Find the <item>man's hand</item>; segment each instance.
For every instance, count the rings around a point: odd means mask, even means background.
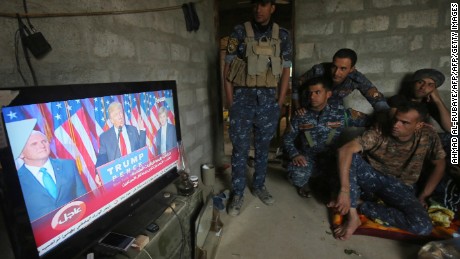
[[[333,201],[327,204],[327,206],[334,209],[334,210],[342,215],[344,215],[348,214],[349,211],[351,206],[350,195],[349,191],[340,191],[337,197],[337,201]]]
[[[292,161],[295,166],[299,166],[303,167],[307,166],[307,162],[306,158],[302,155],[298,155],[292,159]]]
[[[426,196],[422,194],[420,194],[418,198],[418,199],[425,209],[429,208],[428,207],[428,206],[426,202],[427,196]]]
[[[427,97],[427,99],[426,97],[427,102],[431,102],[435,103],[441,101],[441,98],[439,92],[437,88],[435,88]]]
[[[297,116],[301,116],[305,114],[307,111],[307,109],[305,108],[300,108],[296,110],[295,113]]]

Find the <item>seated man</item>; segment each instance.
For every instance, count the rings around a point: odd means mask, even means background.
[[[438,89],[443,83],[445,79],[444,75],[439,71],[434,69],[420,69],[413,74],[408,86],[402,88],[399,94],[387,99],[393,113],[398,104],[410,101],[421,103],[427,107],[429,115],[426,119],[427,123],[434,125],[440,137],[442,145],[447,154],[447,163],[448,165],[447,172],[454,170],[454,166],[450,165],[450,160],[449,156],[451,147],[450,142],[452,135],[450,134],[452,125],[450,112],[440,97]],[[455,180],[450,173],[445,175],[443,179],[436,189],[433,195],[434,200],[450,210],[457,211],[460,201],[458,198],[460,195],[460,188],[458,185],[460,182]],[[439,124],[439,128],[436,124]]]
[[[420,235],[429,235],[432,230],[432,224],[425,207],[425,200],[433,191],[443,175],[445,167],[445,153],[441,145],[438,135],[429,127],[424,127],[423,121],[427,112],[424,106],[414,102],[411,102],[397,108],[389,137],[380,131],[368,130],[359,137],[339,148],[338,155],[338,165],[341,189],[336,199],[327,205],[333,208],[342,215],[347,215],[346,221],[334,229],[335,237],[342,240],[348,239],[361,224],[358,212],[372,219],[378,219],[389,225]],[[430,160],[433,166],[427,182],[418,194],[415,193],[414,185],[418,180],[425,160]],[[362,196],[364,202],[358,203],[361,193],[372,195],[382,200],[385,204],[378,203],[374,201],[365,200],[369,196]],[[361,156],[361,151],[367,160]]]
[[[427,106],[429,114],[441,127],[446,132],[450,133],[452,126],[450,113],[440,96],[437,88],[441,86],[445,80],[444,76],[440,71],[433,69],[419,69],[413,75],[409,87],[401,89],[400,94],[390,97],[391,103],[391,108],[395,108],[395,102],[406,101],[413,101],[425,104]]]
[[[334,54],[332,62],[328,62],[315,65],[301,76],[293,81],[292,92],[292,97],[295,110],[297,109],[308,106],[309,99],[302,95],[303,84],[309,79],[314,77],[323,76],[330,77],[333,82],[332,95],[329,100],[329,104],[334,106],[343,105],[343,99],[357,88],[361,93],[369,102],[371,104],[375,111],[387,110],[389,108],[383,95],[363,74],[356,70],[355,65],[357,61],[357,56],[356,52],[350,49],[340,49]]]
[[[329,79],[322,77],[315,77],[306,82],[306,88],[309,98],[309,105],[305,114],[298,114],[293,117],[290,128],[284,136],[284,147],[291,160],[288,166],[289,177],[292,182],[297,188],[299,196],[308,197],[307,184],[312,173],[318,173],[331,170],[327,167],[334,158],[335,149],[338,137],[344,128],[348,126],[364,126],[367,121],[367,115],[351,109],[346,109],[342,106],[332,108],[328,104],[328,100],[332,94],[331,88],[332,83]],[[301,142],[300,148],[296,148],[295,141],[298,136]]]

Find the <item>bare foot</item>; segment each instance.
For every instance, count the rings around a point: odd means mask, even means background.
[[[338,226],[334,229],[334,235],[336,239],[345,240],[346,240],[351,237],[351,236],[355,231],[361,224],[361,222],[359,218],[359,216],[355,208],[351,208],[346,221],[342,224]]]

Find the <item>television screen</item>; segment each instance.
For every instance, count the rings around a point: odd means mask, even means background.
[[[3,182],[4,188],[3,207],[15,251],[17,257],[28,258],[34,254],[45,258],[80,252],[92,244],[118,222],[176,178],[179,155],[180,128],[178,117],[176,86],[174,81],[156,82],[111,83],[103,84],[37,87],[10,89],[19,93],[10,104],[2,107],[1,111],[8,146],[2,149]],[[29,231],[33,238],[26,239]],[[25,233],[16,233],[19,229]]]

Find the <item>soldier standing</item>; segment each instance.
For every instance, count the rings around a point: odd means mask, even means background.
[[[275,202],[265,186],[269,147],[272,138],[276,130],[280,113],[280,108],[283,103],[287,91],[290,74],[292,45],[288,31],[272,21],[271,17],[275,10],[275,0],[252,0],[253,19],[241,25],[236,26],[228,41],[227,54],[225,58],[224,81],[227,102],[230,109],[230,123],[229,134],[233,146],[232,157],[232,183],[233,195],[228,211],[230,215],[234,216],[238,215],[243,204],[243,197],[246,184],[246,168],[252,132],[254,134],[255,160],[255,170],[252,183],[252,192],[267,205],[271,205]],[[277,93],[278,84],[280,89]]]

